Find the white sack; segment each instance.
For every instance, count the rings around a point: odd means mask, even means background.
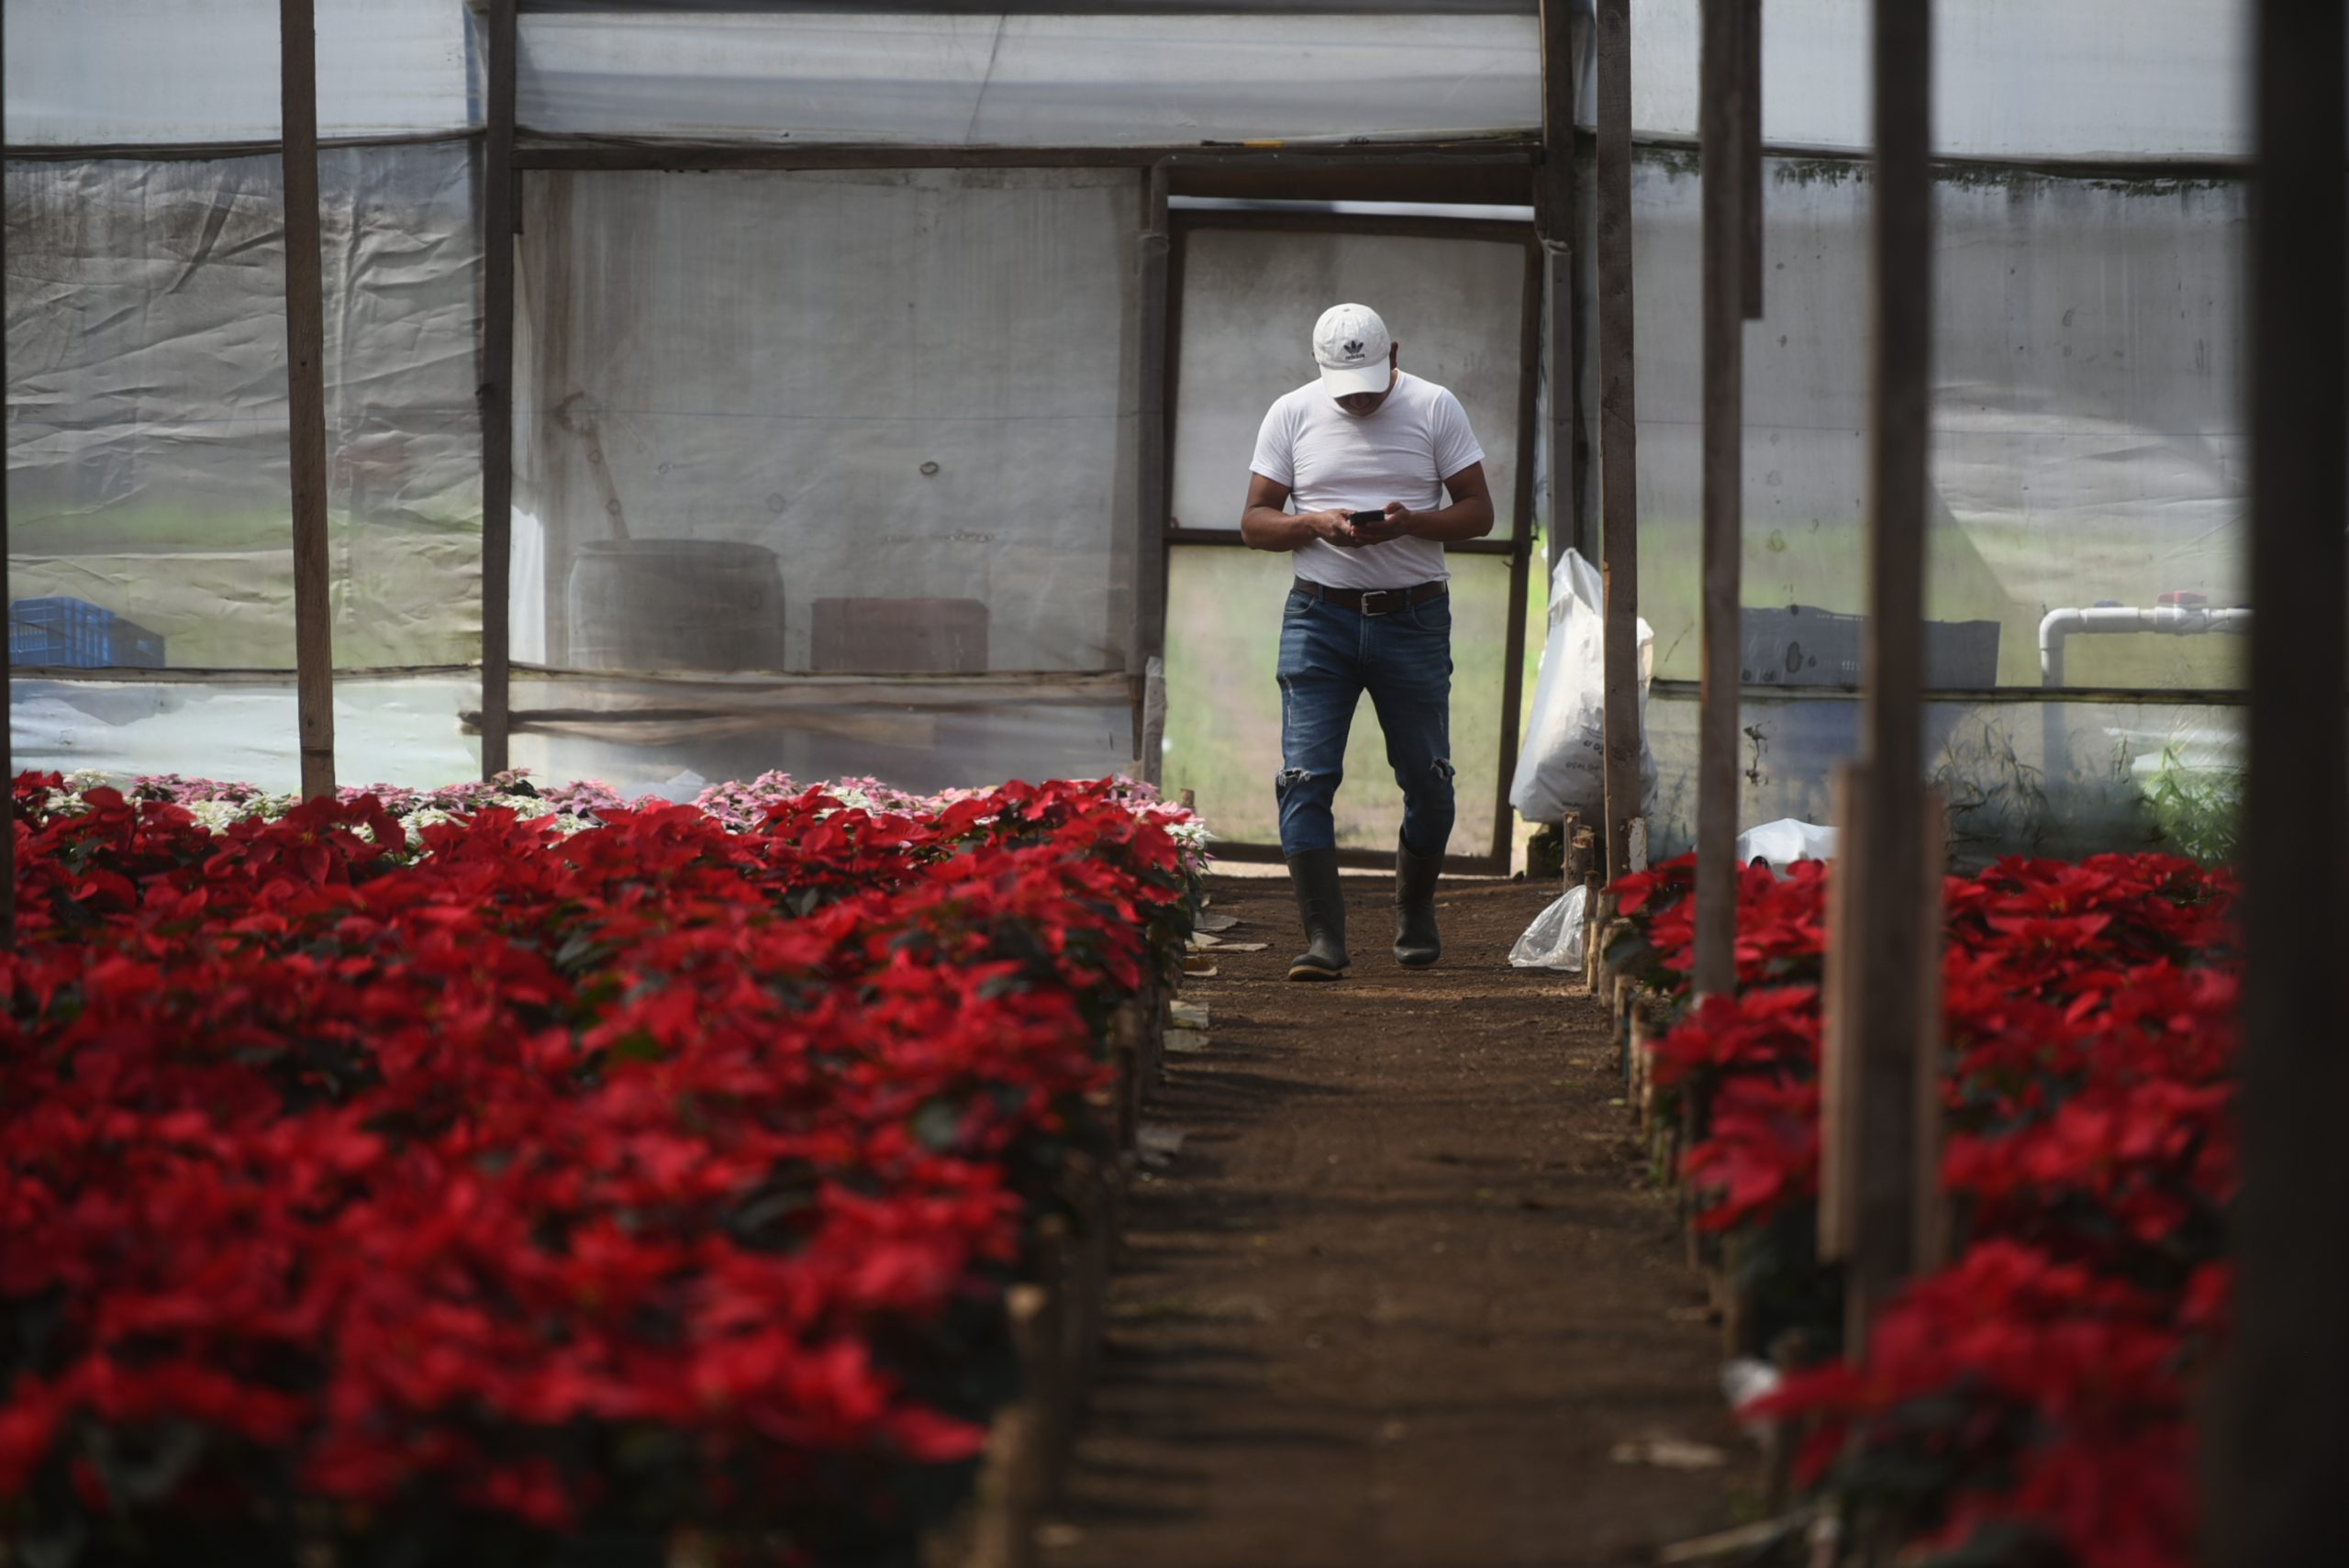
[[[1554,570],[1548,611],[1549,626],[1536,686],[1532,715],[1520,753],[1509,800],[1523,819],[1538,823],[1559,822],[1571,810],[1598,818],[1604,805],[1604,641],[1602,585],[1599,571],[1571,549],[1564,553]],[[1656,787],[1657,768],[1647,740],[1646,706],[1653,660],[1653,631],[1643,617],[1637,622],[1642,758],[1642,814],[1650,809]]]
[[[1513,949],[1509,961],[1514,967],[1542,968],[1576,972],[1583,967],[1587,886],[1579,884],[1568,890],[1538,916]]]
[[[1753,828],[1738,837],[1734,848],[1735,860],[1739,865],[1747,865],[1758,858],[1765,860],[1775,869],[1799,860],[1829,860],[1837,854],[1838,830],[1834,826],[1815,825],[1794,818],[1784,818]]]

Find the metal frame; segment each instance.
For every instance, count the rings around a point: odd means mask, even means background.
[[[1525,254],[1520,339],[1520,368],[1517,413],[1518,453],[1508,538],[1475,540],[1446,548],[1463,554],[1508,557],[1510,577],[1505,643],[1498,764],[1491,844],[1482,854],[1449,856],[1448,866],[1465,874],[1508,874],[1514,844],[1508,795],[1517,762],[1533,519],[1535,456],[1542,435],[1537,410],[1545,254],[1532,224],[1493,220],[1187,209],[1172,212],[1164,391],[1165,450],[1171,468],[1176,433],[1184,277],[1188,236],[1198,229],[1231,229],[1264,233],[1326,233],[1476,240],[1517,245]],[[1248,548],[1238,528],[1166,529],[1166,548]],[[1273,863],[1284,858],[1277,845],[1234,841],[1219,843],[1218,855],[1242,863]],[[1361,870],[1392,866],[1392,852],[1375,850],[1340,850],[1340,865]],[[1161,572],[1162,594],[1169,573]]]

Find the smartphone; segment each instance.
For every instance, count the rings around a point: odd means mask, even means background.
[[[1386,515],[1383,510],[1358,510],[1351,513],[1349,518],[1351,524],[1357,527],[1371,526],[1385,522]]]

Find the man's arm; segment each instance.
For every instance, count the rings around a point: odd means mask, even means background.
[[[1434,511],[1414,512],[1397,501],[1386,504],[1384,522],[1353,529],[1356,542],[1369,545],[1405,536],[1448,543],[1486,537],[1495,525],[1495,510],[1482,463],[1474,463],[1444,481],[1453,504]]]
[[[1332,510],[1292,515],[1284,510],[1291,487],[1252,472],[1241,526],[1247,545],[1268,551],[1293,551],[1319,538],[1345,547],[1359,543],[1345,510]]]

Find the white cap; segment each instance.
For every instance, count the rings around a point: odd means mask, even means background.
[[[1358,304],[1340,304],[1326,310],[1318,320],[1313,334],[1313,348],[1325,389],[1334,397],[1387,392],[1390,383],[1389,362],[1391,339],[1385,323],[1375,310]]]

